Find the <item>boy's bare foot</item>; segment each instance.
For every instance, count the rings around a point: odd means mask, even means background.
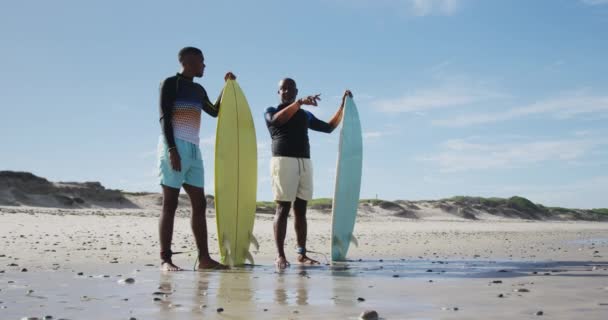
[[[300,254],[299,256],[298,254],[297,260],[300,264],[311,265],[315,265],[320,264],[319,262],[306,256],[307,255]]]
[[[290,264],[286,259],[285,257],[278,257],[275,262],[276,267],[281,270],[287,268]]]
[[[164,271],[181,271],[182,269],[174,264],[170,261],[165,261],[161,263],[161,270]]]
[[[200,258],[199,256],[199,263],[198,270],[221,270],[228,269],[228,266],[222,264],[210,258]]]

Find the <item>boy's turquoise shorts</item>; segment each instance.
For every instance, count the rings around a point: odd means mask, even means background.
[[[187,184],[195,187],[204,188],[204,173],[203,162],[199,146],[181,139],[175,138],[177,150],[181,159],[181,171],[176,171],[172,169],[167,145],[164,136],[160,136],[158,148],[159,164],[159,170],[160,184],[171,188],[180,189],[183,184]]]

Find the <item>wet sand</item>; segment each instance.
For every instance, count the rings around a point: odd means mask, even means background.
[[[259,215],[254,230],[261,247],[255,257],[257,266],[224,271],[162,273],[158,268],[157,218],[128,215],[107,215],[73,214],[9,213],[0,210],[0,238],[4,244],[0,250],[0,319],[17,319],[50,315],[55,319],[195,319],[357,319],[362,310],[375,309],[383,319],[527,319],[542,317],[552,319],[606,319],[608,312],[608,223],[588,222],[533,222],[517,220],[485,221],[418,221],[394,218],[360,217],[356,229],[360,247],[352,247],[349,255],[352,260],[343,264],[301,267],[293,263],[286,271],[278,273],[273,266],[272,216]],[[312,212],[309,218],[309,249],[323,253],[312,255],[325,263],[324,255],[329,253],[329,215]],[[173,251],[194,249],[188,219],[177,218]],[[175,255],[175,262],[182,267],[192,269],[194,253]],[[295,240],[290,218],[287,243],[288,258],[294,259]],[[217,256],[214,217],[209,217],[211,251]],[[121,281],[132,277],[133,283]]]

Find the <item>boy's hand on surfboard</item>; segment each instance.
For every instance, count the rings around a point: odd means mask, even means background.
[[[181,172],[181,159],[178,152],[177,153],[177,149],[174,148],[169,151],[170,160],[171,166],[175,171]]]
[[[314,95],[308,96],[304,98],[299,99],[300,104],[305,105],[318,106],[318,101],[321,101],[320,94],[316,94],[318,95]]]
[[[236,76],[231,72],[230,71],[226,73],[225,78],[224,76],[225,81],[230,80],[236,80]]]
[[[342,98],[342,102],[340,106],[340,108],[344,108],[345,102],[347,97],[348,97],[352,98],[353,96],[351,91],[347,89],[344,93]]]
[[[349,97],[352,98],[353,96],[351,91],[347,89],[348,90],[345,90],[342,100],[344,101],[347,98],[345,97]]]

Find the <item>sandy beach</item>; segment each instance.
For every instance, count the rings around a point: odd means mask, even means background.
[[[272,264],[275,253],[272,232],[272,214],[257,214],[254,231],[261,248],[254,255],[256,266],[222,271],[163,273],[158,268],[157,219],[152,211],[129,209],[68,209],[21,207],[0,207],[0,236],[4,244],[0,254],[0,319],[51,316],[55,319],[320,319],[357,319],[364,310],[376,310],[382,319],[528,319],[542,317],[552,319],[605,319],[608,314],[608,223],[569,221],[530,221],[518,219],[494,219],[471,221],[449,217],[413,220],[396,217],[360,214],[355,230],[360,247],[350,247],[349,262],[332,265],[326,263],[329,250],[330,215],[314,210],[309,215],[309,248],[323,264],[316,267],[302,267],[294,263],[284,272],[277,272]],[[173,251],[191,251],[195,249],[186,209],[181,209],[181,217],[177,218]],[[174,256],[174,262],[188,270],[193,270],[195,253],[191,252]],[[217,257],[214,210],[209,211],[211,253]],[[288,259],[295,257],[295,240],[290,218],[287,242]]]

